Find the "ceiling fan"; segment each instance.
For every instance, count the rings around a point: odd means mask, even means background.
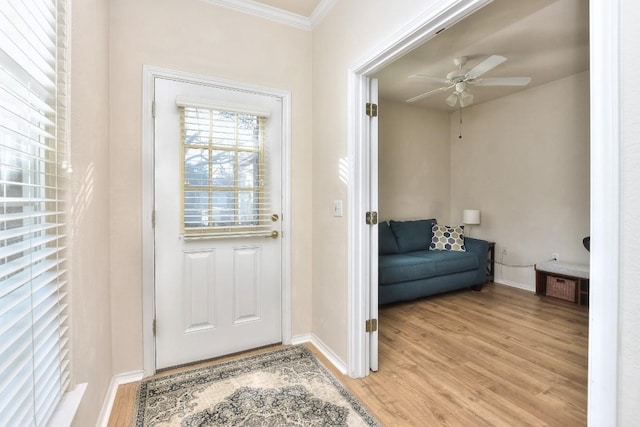
[[[474,96],[469,89],[470,86],[526,86],[531,82],[531,77],[511,77],[479,78],[485,73],[507,60],[506,56],[492,55],[487,58],[471,69],[464,68],[467,62],[468,58],[464,56],[458,57],[454,59],[454,64],[459,68],[447,74],[446,78],[435,77],[417,74],[409,76],[409,78],[427,80],[433,81],[445,85],[441,87],[427,92],[406,100],[409,103],[416,102],[433,95],[453,89],[454,91],[451,95],[446,98],[445,102],[453,108],[458,102],[461,108],[472,104],[474,100]]]

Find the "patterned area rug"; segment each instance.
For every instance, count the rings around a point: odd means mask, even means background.
[[[138,393],[134,426],[139,427],[181,426],[185,427],[210,426],[379,426],[378,422],[363,407],[304,346],[293,346],[232,361],[162,377],[143,380]]]

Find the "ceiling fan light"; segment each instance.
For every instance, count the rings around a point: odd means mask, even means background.
[[[448,97],[447,97],[445,101],[449,106],[453,107],[455,106],[458,99],[458,94],[459,93],[455,92]]]
[[[472,104],[474,100],[473,94],[470,91],[466,90],[460,94],[460,103],[461,107],[465,107]]]

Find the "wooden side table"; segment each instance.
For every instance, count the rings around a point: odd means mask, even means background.
[[[535,265],[536,276],[536,295],[558,298],[583,306],[589,306],[589,271],[588,266],[562,263],[551,261]]]

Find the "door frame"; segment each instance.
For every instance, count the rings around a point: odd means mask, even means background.
[[[620,13],[622,0],[608,2],[590,1],[590,121],[591,131],[590,234],[598,244],[591,247],[590,258],[591,294],[589,312],[588,425],[615,425],[618,417],[618,358],[619,336],[618,330],[620,253],[620,155],[621,151],[620,64]],[[368,317],[367,303],[370,292],[374,291],[369,269],[369,263],[365,256],[371,249],[370,230],[364,224],[364,213],[370,209],[368,195],[371,191],[369,175],[377,165],[370,165],[368,133],[364,104],[368,98],[368,78],[378,71],[435,35],[436,31],[460,21],[493,0],[443,0],[394,34],[348,70],[348,130],[347,145],[349,165],[351,170],[348,188],[349,211],[348,224],[348,275],[348,372],[354,379],[370,374],[367,360],[369,341],[362,326]]]
[[[142,76],[142,174],[141,197],[142,259],[142,312],[143,344],[143,368],[145,377],[156,374],[156,351],[153,324],[155,316],[155,256],[154,229],[152,223],[152,217],[154,209],[155,184],[154,150],[154,120],[153,116],[154,84],[156,78],[160,78],[219,87],[277,97],[282,100],[282,156],[281,160],[282,178],[282,244],[281,261],[282,281],[281,285],[282,317],[281,321],[282,343],[291,344],[291,187],[290,165],[291,133],[291,95],[290,91],[181,71],[146,65],[143,65]]]

